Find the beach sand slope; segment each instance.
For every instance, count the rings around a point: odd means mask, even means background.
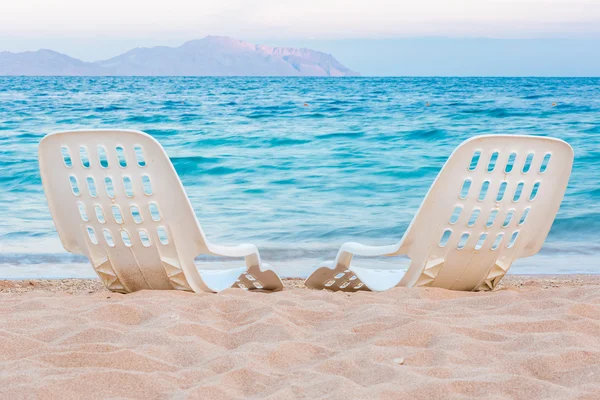
[[[471,397],[541,399],[555,398],[600,399],[600,280],[596,277],[566,277],[509,277],[501,289],[491,293],[464,293],[431,288],[412,289],[396,288],[384,293],[363,292],[352,294],[307,290],[296,280],[285,281],[289,289],[276,293],[250,293],[231,288],[217,295],[166,291],[144,291],[126,295],[107,292],[95,281],[0,281],[0,336],[0,399],[190,398],[194,399],[289,398],[330,399],[369,398],[392,399],[467,398]]]

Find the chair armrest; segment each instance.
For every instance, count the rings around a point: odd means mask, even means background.
[[[374,246],[364,245],[359,243],[353,242],[349,242],[342,245],[339,251],[340,253],[344,252],[360,256],[369,256],[373,257],[378,256],[386,256],[393,255],[397,254],[400,246],[397,244],[385,246]]]
[[[245,257],[249,256],[254,255],[258,256],[258,250],[255,245],[246,243],[235,246],[226,246],[211,244],[207,245],[210,254],[219,256],[232,257]]]

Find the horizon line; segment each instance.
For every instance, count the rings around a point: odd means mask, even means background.
[[[371,75],[349,76],[305,76],[283,75],[0,75],[0,78],[259,78],[263,79],[270,78],[314,79],[359,79],[382,78],[483,78],[487,79],[500,78],[510,79],[519,78],[548,79],[595,79],[600,78],[600,74],[589,76],[559,75],[554,76],[534,75]]]

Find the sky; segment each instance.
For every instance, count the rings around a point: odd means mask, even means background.
[[[271,36],[328,38],[373,37],[404,35],[453,35],[513,37],[565,34],[570,35],[586,34],[590,28],[600,33],[600,0],[590,0],[301,0],[104,0],[100,1],[78,0],[31,0],[3,1],[0,7],[0,29],[3,34],[11,34],[18,37],[56,35],[82,36],[111,35],[122,37],[146,36],[163,33],[174,35],[195,32],[202,34],[220,34],[252,36]]]
[[[352,40],[362,43],[366,40],[379,43],[415,38],[434,37],[461,39],[483,38],[506,39],[564,39],[579,40],[600,39],[600,0],[292,0],[51,0],[0,0],[0,50],[21,51],[49,48],[88,61],[110,58],[135,47],[162,45],[178,46],[187,40],[201,38],[207,35],[223,35],[262,44],[294,45],[308,47],[317,44],[324,50],[348,47]]]

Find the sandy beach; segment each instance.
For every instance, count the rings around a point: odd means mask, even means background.
[[[56,280],[0,281],[0,399],[62,398],[196,398],[209,399],[268,398],[344,398],[418,399],[471,397],[545,399],[551,398],[600,399],[600,276],[571,275],[567,276],[508,276],[499,290],[489,293],[467,293],[428,288],[414,289],[397,288],[383,293],[333,293],[304,289],[301,280],[286,280],[286,290],[278,293],[252,293],[231,289],[217,295],[180,292],[144,291],[126,295],[108,292],[95,280]]]

